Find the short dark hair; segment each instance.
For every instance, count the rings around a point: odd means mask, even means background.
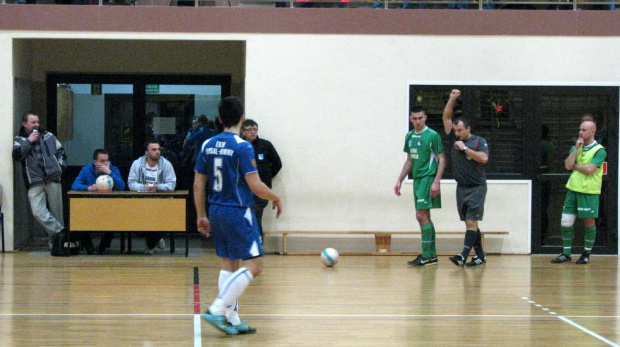
[[[22,114],[22,121],[23,123],[28,121],[28,117],[32,115],[34,116],[38,116],[36,114],[31,111],[27,111]]]
[[[219,116],[221,120],[224,127],[229,128],[234,126],[238,124],[240,120],[244,113],[244,108],[242,103],[240,99],[232,96],[222,99],[218,107]]]
[[[460,116],[456,118],[454,118],[453,123],[455,125],[456,125],[460,122],[462,122],[465,128],[470,127],[472,126],[471,121],[468,117],[464,116]]]
[[[258,127],[258,125],[254,120],[250,119],[246,119],[242,124],[242,130],[246,128],[246,127],[250,127],[254,126]]]
[[[146,141],[144,146],[144,150],[147,151],[150,144],[154,144],[155,143],[161,146],[161,144],[159,140],[155,139],[151,139]]]
[[[102,148],[98,148],[100,149],[96,149],[93,153],[93,160],[97,160],[99,154],[103,154],[108,155],[108,151]]]
[[[426,111],[425,109],[422,105],[416,104],[412,106],[410,110],[411,113],[415,113],[424,112],[426,115]]]

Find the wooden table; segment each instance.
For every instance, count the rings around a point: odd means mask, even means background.
[[[188,257],[189,237],[186,227],[186,206],[188,194],[187,189],[173,192],[142,192],[122,191],[102,192],[72,191],[68,192],[70,208],[70,233],[77,232],[170,232],[170,252],[174,254],[174,233],[181,232],[185,233],[185,256]],[[131,235],[129,239],[128,250],[131,251]]]

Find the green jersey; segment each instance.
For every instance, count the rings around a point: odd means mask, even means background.
[[[432,129],[425,127],[426,128],[419,133],[415,133],[415,129],[407,133],[403,151],[409,154],[412,165],[412,172],[413,178],[417,178],[436,174],[438,165],[437,155],[444,151],[442,141],[440,135]]]

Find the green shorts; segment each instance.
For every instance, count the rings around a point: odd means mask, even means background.
[[[431,175],[414,179],[414,197],[416,210],[432,209],[437,208],[441,208],[441,194],[434,198],[431,198],[430,193],[431,188],[436,175]]]
[[[599,209],[599,194],[589,194],[577,192],[571,191],[573,190],[568,190],[564,204],[562,214],[568,214],[577,215],[578,218],[597,218]]]

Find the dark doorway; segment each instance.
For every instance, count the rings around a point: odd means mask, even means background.
[[[618,138],[617,134],[618,124],[618,88],[612,87],[538,87],[537,100],[541,131],[538,149],[540,153],[540,169],[534,181],[533,221],[532,247],[534,253],[560,253],[562,243],[560,225],[561,213],[566,191],[565,186],[571,173],[564,168],[564,161],[578,137],[579,127],[585,115],[592,115],[597,126],[596,140],[605,147],[607,154],[607,174],[603,176],[603,186],[600,201],[599,217],[597,221],[597,235],[593,252],[601,254],[617,254],[617,190],[618,172],[617,159]],[[581,253],[584,240],[584,228],[582,220],[577,220],[575,224],[574,253]]]

